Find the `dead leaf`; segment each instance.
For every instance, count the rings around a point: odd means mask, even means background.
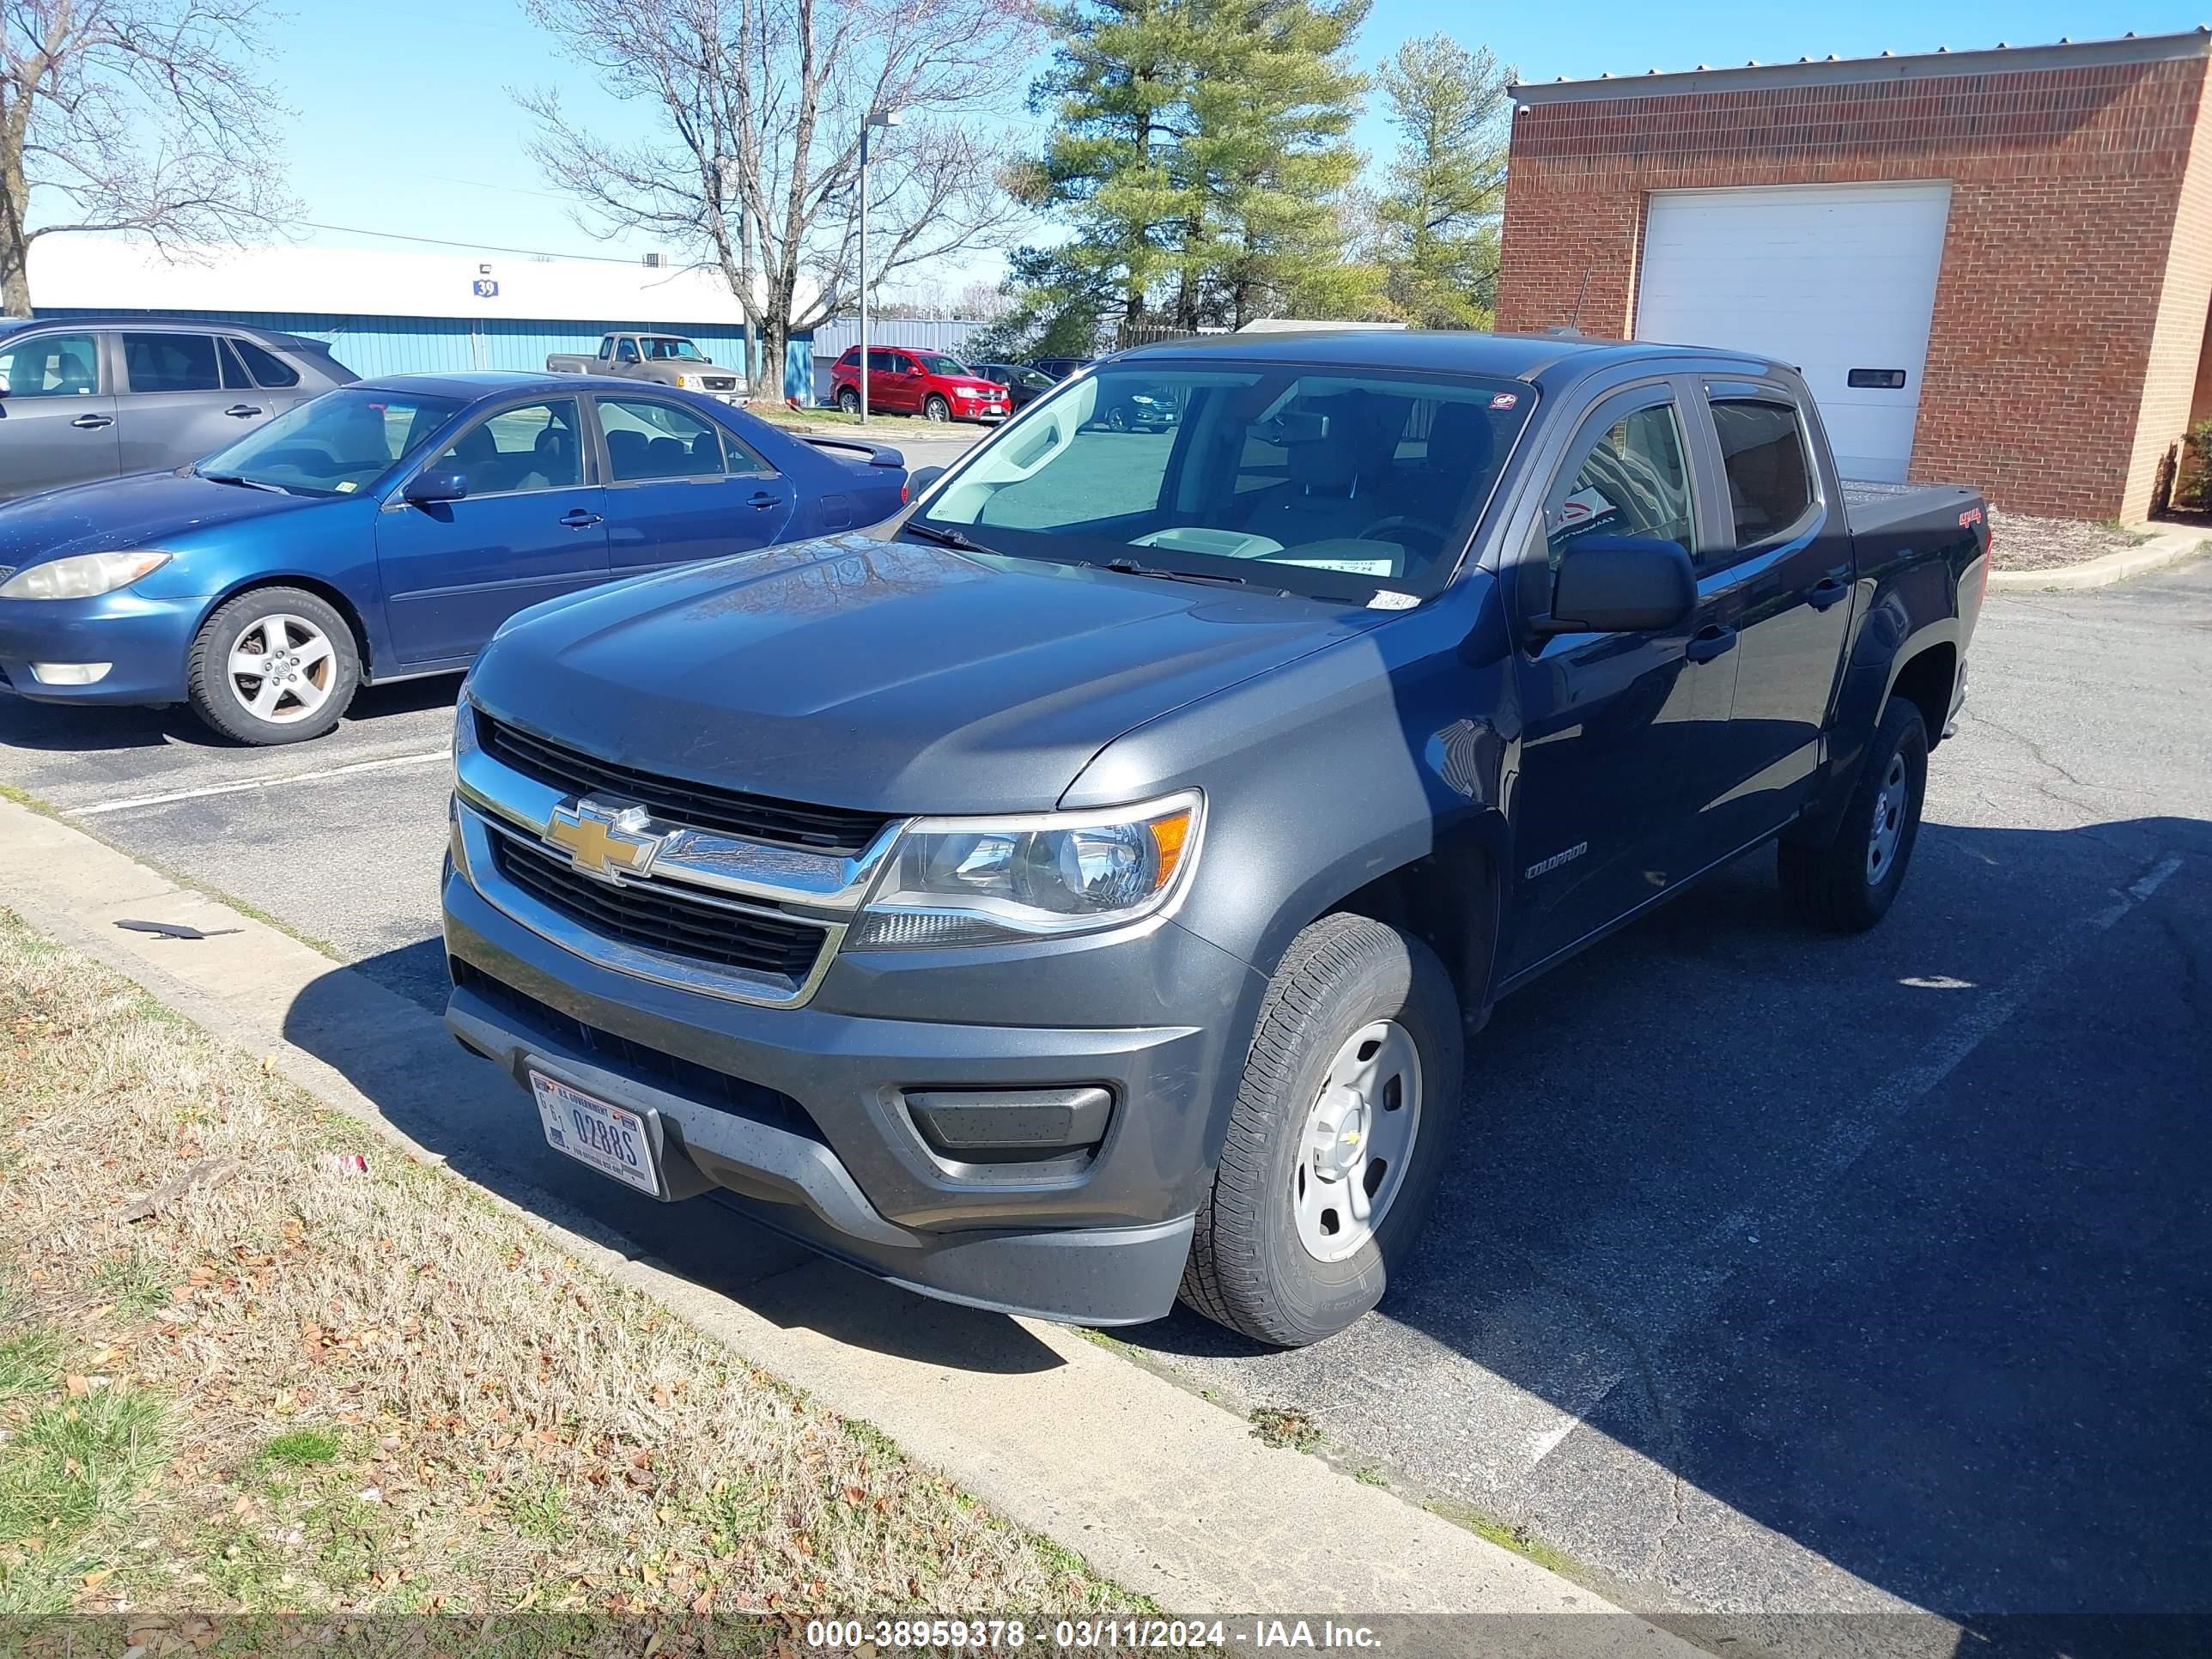
[[[87,1590],[94,1589],[112,1575],[113,1568],[102,1568],[82,1575],[81,1578],[81,1584]]]

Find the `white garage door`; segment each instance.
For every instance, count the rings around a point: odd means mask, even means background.
[[[1650,203],[1636,318],[1638,339],[1749,349],[1799,368],[1818,401],[1843,476],[1902,481],[1909,460],[1949,202],[1948,184],[1897,185],[1830,185],[1659,192]]]

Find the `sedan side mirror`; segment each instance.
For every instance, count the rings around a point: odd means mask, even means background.
[[[469,492],[468,474],[459,470],[434,470],[420,472],[408,483],[403,492],[404,499],[413,505],[421,506],[454,501],[465,498]]]
[[[1614,633],[1656,631],[1671,627],[1688,617],[1697,604],[1698,590],[1689,553],[1678,543],[1648,538],[1589,536],[1572,542],[1563,551],[1554,580],[1551,616],[1537,622],[1538,631],[1547,634],[1589,631]]]

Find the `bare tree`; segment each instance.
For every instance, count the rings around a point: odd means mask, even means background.
[[[283,191],[272,123],[285,112],[244,66],[261,57],[259,0],[0,0],[0,304],[9,316],[29,315],[28,252],[40,236],[80,231],[137,232],[169,254],[278,224],[293,209]]]
[[[532,151],[551,182],[574,198],[586,228],[662,238],[723,274],[761,345],[768,372],[755,374],[756,396],[775,397],[789,337],[823,324],[857,296],[857,182],[862,124],[872,109],[899,109],[902,125],[875,134],[870,155],[870,283],[991,239],[1018,221],[1022,211],[1000,186],[1007,123],[992,117],[1007,98],[1011,70],[1033,50],[1037,28],[1029,0],[526,0],[531,15],[616,98],[650,113],[647,137],[611,138],[567,111],[553,90],[515,94],[540,127]]]

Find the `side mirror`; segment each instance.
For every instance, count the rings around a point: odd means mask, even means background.
[[[1676,625],[1690,615],[1698,602],[1696,579],[1689,553],[1678,543],[1646,538],[1589,536],[1570,544],[1563,552],[1554,579],[1551,615],[1535,624],[1540,633],[1654,631]]]
[[[413,505],[421,506],[454,501],[465,498],[469,492],[467,473],[459,470],[429,470],[419,473],[407,483],[403,492],[404,499]]]
[[[908,500],[915,500],[947,470],[943,465],[927,465],[914,470],[909,473],[907,484]]]

